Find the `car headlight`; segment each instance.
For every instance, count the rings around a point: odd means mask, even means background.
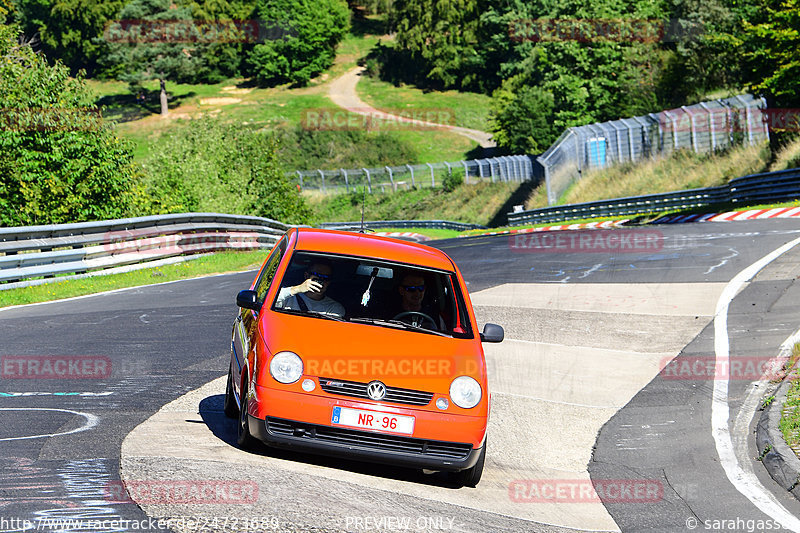
[[[450,397],[457,406],[467,409],[475,407],[480,402],[482,395],[482,391],[478,382],[473,378],[466,376],[461,376],[453,380],[450,387]]]
[[[285,384],[290,384],[299,380],[303,373],[303,364],[301,358],[296,354],[292,352],[279,352],[274,356],[270,362],[270,372],[273,378],[279,382]]]

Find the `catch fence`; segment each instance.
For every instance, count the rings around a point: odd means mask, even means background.
[[[633,162],[670,154],[681,149],[687,149],[697,153],[707,153],[737,145],[754,145],[769,139],[769,133],[765,100],[748,95],[740,95],[646,115],[577,127],[568,128],[554,144],[537,159],[542,167],[547,188],[548,204],[555,205],[570,185],[590,171],[625,162]]]
[[[428,187],[441,187],[448,176],[462,177],[465,183],[472,184],[484,181],[499,182],[521,182],[533,179],[542,174],[532,156],[518,155],[483,159],[410,165],[378,167],[374,168],[298,171],[291,173],[300,188],[306,190],[319,190],[323,192],[346,192],[366,188],[367,192],[393,192],[406,189]]]

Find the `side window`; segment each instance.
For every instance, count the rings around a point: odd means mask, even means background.
[[[255,289],[257,293],[259,302],[263,303],[272,281],[286,250],[287,244],[287,240],[284,236],[275,247],[270,255],[267,263],[262,271],[261,275],[256,283]]]

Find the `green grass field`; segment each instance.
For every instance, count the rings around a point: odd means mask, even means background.
[[[116,81],[86,80],[89,86],[97,96],[98,105],[104,106],[104,116],[115,122],[119,135],[133,141],[135,161],[145,162],[152,144],[158,142],[159,137],[172,131],[183,121],[203,116],[215,116],[227,121],[269,129],[302,126],[308,113],[324,110],[339,111],[327,96],[330,82],[355,66],[382,38],[384,23],[379,18],[371,17],[365,20],[354,20],[351,31],[339,45],[334,65],[327,71],[311,81],[307,87],[292,88],[287,85],[269,88],[258,88],[243,79],[231,79],[215,84],[195,85],[167,82],[170,114],[164,118],[160,117],[159,86],[158,81],[144,82],[141,95],[130,94],[127,83]],[[413,95],[410,106],[455,109],[459,125],[481,128],[484,124],[488,97],[452,91],[439,95],[408,88],[398,89],[380,82],[368,82],[375,85],[371,90],[381,102],[400,102]],[[459,135],[439,130],[410,130],[401,128],[387,133],[391,138],[411,146],[418,157],[409,164],[460,160],[467,158],[470,151],[476,148],[476,143]],[[285,170],[314,170],[312,166]],[[481,113],[478,118],[466,118]]]
[[[359,95],[365,102],[378,109],[389,112],[442,110],[451,115],[454,122],[449,124],[488,132],[488,120],[491,97],[483,94],[452,91],[436,92],[426,92],[415,87],[405,86],[396,87],[390,83],[379,80],[363,75],[357,87]]]

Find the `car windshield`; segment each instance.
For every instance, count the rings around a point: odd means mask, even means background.
[[[303,315],[320,319],[332,319],[431,334],[473,339],[472,327],[455,273],[409,265],[357,257],[305,252],[295,252],[280,284],[280,288],[271,308],[275,311]]]

